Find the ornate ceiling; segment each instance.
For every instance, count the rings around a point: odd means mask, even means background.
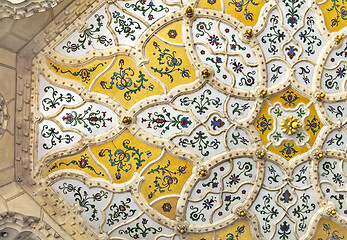
[[[30,126],[28,148],[17,155],[28,160],[26,164],[17,164],[17,176],[23,177],[23,187],[33,192],[33,197],[73,239],[190,239],[194,240],[223,239],[343,239],[347,234],[346,145],[347,141],[346,70],[347,43],[346,36],[347,3],[338,1],[263,0],[205,0],[195,1],[157,0],[133,0],[129,1],[97,1],[90,5],[71,23],[58,25],[59,35],[43,49],[35,51],[35,58],[30,62],[32,73],[30,77],[30,113],[21,115]],[[6,114],[0,116],[0,123],[6,123]]]

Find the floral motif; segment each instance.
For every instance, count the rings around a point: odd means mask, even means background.
[[[332,18],[331,21],[331,27],[338,26],[341,20],[347,20],[347,10],[345,5],[343,3],[345,2],[342,2],[342,6],[340,3],[339,5],[339,0],[330,0],[333,4],[331,7],[326,9],[328,11],[335,12],[336,16],[337,17]]]
[[[262,226],[264,233],[270,232],[271,230],[270,220],[276,218],[279,213],[276,207],[270,205],[270,202],[272,202],[272,198],[270,195],[267,195],[263,196],[263,204],[257,204],[255,207],[256,211],[263,215],[264,215],[263,220],[264,220],[264,224]]]
[[[289,158],[289,159],[295,156],[298,152],[294,147],[294,143],[290,144],[292,143],[284,143],[283,146],[282,150],[280,150],[280,152],[285,158]]]
[[[306,222],[308,218],[308,214],[315,210],[316,206],[317,205],[313,203],[309,204],[310,195],[303,193],[303,194],[300,198],[301,202],[302,202],[301,206],[299,205],[296,206],[293,211],[293,215],[298,218],[299,218],[300,222],[298,225],[298,231],[305,231],[306,227],[307,229],[307,224]]]
[[[269,45],[268,52],[273,54],[274,56],[278,51],[278,50],[276,46],[277,43],[281,43],[284,39],[286,35],[285,36],[285,32],[278,29],[279,19],[279,17],[275,15],[272,15],[270,19],[270,23],[271,25],[270,30],[266,35],[261,38],[262,43],[266,43],[269,42]]]
[[[99,175],[103,176],[105,175],[101,173],[103,172],[97,172],[93,167],[89,165],[89,156],[88,158],[87,154],[83,154],[85,155],[81,155],[79,160],[73,160],[68,163],[62,162],[59,163],[59,166],[63,165],[68,166],[72,164],[73,165],[77,165],[78,167],[82,169],[86,168],[93,172],[97,175]],[[56,163],[47,171],[51,172],[53,169],[58,168],[58,165]]]
[[[91,197],[85,190],[82,194],[82,187],[78,187],[72,184],[69,184],[65,182],[60,186],[59,185],[59,189],[61,189],[64,194],[68,194],[73,193],[74,201],[80,205],[84,210],[86,212],[92,211],[91,212],[91,216],[89,217],[89,221],[98,221],[99,217],[97,216],[98,212],[98,210],[96,207],[95,202],[98,202],[104,199],[107,199],[108,195],[108,192],[101,190],[100,191],[96,193],[91,195]]]
[[[138,79],[135,81],[131,78],[133,77],[135,73],[131,67],[125,68],[123,68],[123,67],[125,63],[124,59],[120,59],[118,63],[120,67],[119,72],[114,72],[110,82],[109,86],[107,81],[101,81],[100,84],[101,85],[103,89],[109,89],[107,90],[113,89],[113,87],[114,83],[116,87],[119,90],[126,90],[124,93],[124,99],[128,101],[132,100],[131,94],[135,94],[139,92],[143,89],[146,89],[145,83],[149,80],[145,78],[145,74],[142,73],[142,71],[139,71]],[[150,90],[153,90],[153,86],[152,89]]]
[[[46,111],[56,108],[56,107],[65,102],[68,103],[75,101],[74,96],[70,93],[68,93],[64,96],[61,92],[60,95],[56,89],[55,91],[55,88],[51,86],[48,86],[44,88],[44,92],[46,93],[51,92],[51,96],[49,97],[44,98],[42,101],[43,110]]]
[[[216,130],[216,128],[220,128],[224,126],[225,122],[222,121],[221,118],[218,118],[218,121],[216,116],[215,115],[211,121],[211,126],[213,130]]]
[[[102,31],[101,29],[103,26],[102,20],[105,18],[103,15],[95,14],[94,16],[97,22],[97,27],[96,27],[92,24],[85,30],[80,34],[78,39],[77,42],[79,43],[73,43],[70,41],[67,42],[66,45],[62,46],[62,49],[66,49],[67,53],[74,52],[75,52],[81,48],[86,50],[86,46],[85,44],[91,45],[93,40],[95,40],[106,47],[110,45],[112,45],[112,39],[106,39],[108,38],[104,35],[98,35],[97,37],[93,34],[95,34]]]
[[[191,123],[192,123],[189,117],[185,117],[181,114],[174,116],[169,112],[167,110],[164,106],[161,112],[156,112],[158,111],[148,113],[148,118],[141,118],[141,123],[149,122],[148,123],[147,128],[156,130],[158,129],[162,129],[161,131],[161,135],[170,130],[171,127],[178,129],[188,128]]]
[[[298,20],[300,17],[298,13],[298,11],[302,6],[305,2],[306,1],[294,0],[282,0],[282,1],[288,9],[288,11],[285,16],[287,18],[287,22],[290,26],[290,27],[294,28],[294,27],[298,22]]]
[[[323,223],[323,231],[325,231],[327,236],[326,236],[325,240],[337,240],[344,239],[344,235],[343,237],[337,230],[331,231],[332,230],[330,226],[330,224],[327,224]],[[319,238],[316,240],[324,240],[323,238]]]
[[[71,143],[73,140],[74,136],[72,136],[69,134],[65,134],[65,136],[60,135],[60,134],[59,130],[55,130],[55,128],[51,127],[50,129],[47,124],[42,127],[41,134],[41,135],[43,138],[50,139],[50,144],[44,143],[42,147],[47,150],[49,150],[53,148],[53,147],[57,145],[57,143],[61,143],[63,140],[67,144]]]
[[[230,142],[234,145],[239,145],[237,144],[242,143],[244,145],[248,145],[249,141],[250,140],[248,140],[243,136],[241,136],[240,132],[239,132],[234,133],[236,134],[232,133],[232,140]]]
[[[144,15],[148,14],[148,19],[149,21],[154,20],[154,16],[153,13],[156,12],[163,12],[167,13],[169,12],[169,8],[162,6],[164,5],[158,4],[159,5],[154,4],[152,0],[150,0],[147,4],[147,0],[139,0],[134,3],[130,4],[131,3],[126,3],[125,6],[127,8],[132,8],[133,11],[140,11],[143,16],[146,16]]]
[[[103,65],[107,63],[106,62],[104,63],[99,63],[95,66],[89,69],[85,68],[83,68],[78,71],[74,71],[74,72],[70,70],[64,71],[57,66],[53,63],[50,63],[50,65],[54,68],[56,72],[59,72],[63,74],[69,74],[76,77],[77,76],[79,76],[81,78],[82,82],[88,83],[91,79],[90,78],[90,73],[95,71],[97,70],[99,66],[105,66]]]
[[[316,50],[315,51],[315,46],[321,46],[322,44],[322,42],[317,35],[317,34],[314,33],[315,31],[313,27],[315,23],[315,21],[313,17],[311,16],[306,18],[306,22],[307,26],[308,29],[301,32],[300,32],[299,36],[300,40],[301,40],[308,45],[307,49],[305,49],[305,53],[306,52],[308,56],[315,54]]]
[[[171,82],[175,81],[174,80],[171,74],[176,71],[179,72],[182,78],[189,78],[191,77],[189,69],[181,68],[180,67],[182,64],[182,59],[177,57],[176,56],[176,51],[172,51],[166,48],[162,50],[157,42],[153,42],[153,45],[158,52],[159,53],[159,57],[157,58],[159,65],[167,64],[166,65],[165,69],[163,68],[157,68],[151,67],[151,68],[155,73],[159,73],[160,77],[167,76],[169,77],[170,81]]]
[[[211,90],[207,89],[198,97],[194,97],[193,100],[186,96],[186,97],[180,99],[181,106],[188,106],[190,105],[194,106],[195,109],[197,109],[197,113],[201,115],[205,113],[209,110],[209,107],[207,107],[211,105],[216,107],[214,108],[217,108],[222,105],[221,100],[219,97],[211,98],[208,96],[206,95],[210,95],[212,94]]]
[[[296,54],[297,51],[298,53],[298,49],[294,46],[288,46],[290,47],[286,47],[285,49],[287,52],[288,57],[291,59],[293,59]]]
[[[137,31],[135,30],[141,29],[141,25],[136,21],[135,21],[131,18],[130,17],[126,19],[125,15],[121,15],[121,13],[117,11],[114,11],[112,14],[113,19],[114,17],[114,22],[116,25],[117,26],[113,29],[119,34],[123,34],[123,36],[127,38],[130,37],[131,40],[134,41],[136,39],[134,33]]]
[[[89,131],[88,132],[92,133],[92,127],[95,128],[106,127],[106,123],[108,122],[112,122],[112,117],[108,117],[106,116],[107,112],[100,112],[100,110],[92,111],[92,106],[91,104],[88,108],[81,113],[80,114],[75,111],[71,111],[70,113],[66,113],[66,115],[62,117],[63,121],[67,124],[73,126],[71,127],[83,124],[83,127],[87,129]]]
[[[221,142],[216,139],[211,140],[213,141],[208,140],[208,137],[204,132],[200,131],[198,132],[196,132],[196,136],[193,137],[193,139],[184,138],[180,138],[179,143],[179,145],[185,148],[189,146],[194,149],[197,145],[198,147],[198,149],[203,156],[208,156],[210,152],[204,149],[210,148],[214,149],[218,149],[218,148],[221,143]]]
[[[157,174],[153,183],[154,183],[154,187],[150,186],[149,187],[154,190],[152,190],[148,196],[150,200],[157,192],[162,193],[166,191],[171,191],[171,186],[177,184],[179,180],[176,176],[178,176],[186,174],[186,166],[179,166],[176,171],[173,171],[169,169],[171,163],[169,159],[166,164],[167,165],[163,166],[158,165],[157,168],[154,168],[147,172],[147,174]]]
[[[287,221],[285,221],[281,224],[280,225],[280,230],[279,228],[278,233],[280,236],[280,240],[284,240],[289,239],[289,237],[291,233],[290,228],[290,224],[287,223]]]
[[[336,75],[335,76],[331,75],[333,74],[325,73],[325,78],[326,78],[325,82],[325,86],[329,89],[331,89],[336,88],[334,89],[339,90],[339,82],[337,80],[345,77],[347,68],[346,65],[342,65],[344,66],[338,68],[336,71]]]
[[[320,129],[321,128],[320,124],[321,124],[318,118],[315,117],[317,116],[312,116],[314,117],[310,120],[308,119],[306,120],[307,124],[306,125],[307,129],[305,130],[310,131],[314,134],[317,133]]]
[[[271,124],[272,119],[267,119],[264,115],[264,113],[257,121],[257,128],[262,132],[260,133],[264,134],[264,132],[268,130],[270,131],[272,128],[272,122]]]
[[[132,201],[131,198],[128,198],[124,200],[126,201],[120,200],[120,204],[115,203],[110,206],[109,208],[112,213],[108,214],[108,217],[106,221],[106,224],[109,226],[113,225],[121,220],[126,220],[131,217],[136,213],[136,210],[131,208],[129,204]]]
[[[113,154],[111,149],[104,149],[100,150],[99,155],[99,157],[104,157],[108,152],[109,162],[110,162],[112,167],[116,167],[117,171],[115,174],[116,179],[119,180],[121,179],[121,172],[128,172],[132,167],[132,162],[130,162],[130,160],[135,161],[136,169],[137,171],[141,166],[142,168],[142,163],[146,161],[144,160],[142,156],[144,152],[140,152],[140,150],[134,146],[130,146],[130,140],[126,139],[127,140],[124,140],[122,145],[125,150],[119,148],[114,151],[114,153]]]
[[[231,59],[231,63],[233,71],[237,74],[241,73],[240,74],[242,75],[239,84],[241,86],[245,85],[248,86],[252,86],[255,82],[255,78],[256,72],[255,70],[251,71],[250,71],[246,73],[242,70],[244,70],[243,64],[240,62],[236,62],[236,59],[232,60]]]
[[[245,19],[251,21],[253,21],[254,20],[253,15],[253,13],[248,10],[249,5],[251,4],[251,8],[254,6],[258,5],[260,3],[258,3],[253,0],[244,0],[246,1],[241,0],[241,1],[236,0],[232,0],[228,3],[229,7],[231,5],[235,6],[235,10],[236,12],[240,12],[244,11]]]
[[[295,91],[285,91],[287,92],[283,94],[280,98],[284,100],[285,102],[284,104],[286,107],[288,103],[288,107],[295,106],[296,106],[295,101],[301,98],[297,96],[298,95],[293,92]]]
[[[155,234],[163,231],[162,227],[158,227],[156,228],[147,226],[148,222],[149,221],[145,218],[142,218],[141,225],[138,223],[133,227],[127,227],[126,231],[122,229],[118,231],[120,235],[125,234],[126,234],[130,236],[131,238],[136,239],[140,238],[140,236],[145,238],[148,234]]]
[[[208,30],[209,31],[210,31],[212,27],[213,23],[212,22],[208,22],[207,24],[204,22],[199,22],[196,27],[196,30],[199,32],[195,34],[197,38],[205,35],[206,34],[208,38],[207,39],[209,43],[211,46],[215,46],[216,48],[220,48],[222,45],[222,43],[220,43],[220,38],[214,34],[213,35],[209,34]]]

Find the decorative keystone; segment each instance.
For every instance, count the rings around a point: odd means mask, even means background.
[[[342,41],[343,37],[343,35],[339,35],[335,36],[334,40],[336,44],[338,44]]]
[[[253,30],[252,29],[248,29],[245,31],[245,35],[247,38],[251,38],[253,35]]]
[[[335,208],[329,208],[327,211],[328,215],[333,216],[337,214],[337,212]]]
[[[128,125],[132,122],[130,117],[125,117],[122,119],[122,123],[126,124],[127,125]]]
[[[257,158],[261,159],[265,158],[266,154],[266,152],[262,150],[263,151],[259,151],[257,154]]]
[[[186,12],[185,12],[187,17],[192,17],[194,15],[194,11],[192,7],[191,8],[190,6],[186,8]]]
[[[320,101],[324,99],[325,97],[325,93],[323,92],[319,92],[319,94],[318,92],[316,96],[317,100],[319,100]]]
[[[199,176],[202,177],[208,176],[207,175],[207,170],[203,169],[202,168],[199,172]]]
[[[211,74],[210,73],[208,69],[204,69],[204,71],[203,69],[201,73],[203,77],[207,77]]]
[[[179,226],[178,228],[178,232],[181,234],[183,234],[187,232],[187,228],[184,226]]]
[[[260,96],[264,98],[265,97],[267,96],[267,90],[261,90],[259,94]]]
[[[322,152],[319,152],[315,153],[315,158],[318,160],[323,159],[324,155],[324,153]]]
[[[247,214],[245,210],[240,210],[237,212],[238,216],[243,217],[247,215],[245,214]]]
[[[289,117],[284,117],[281,122],[281,128],[282,132],[287,134],[290,135],[294,133],[299,129],[303,126],[302,125],[299,120],[291,115],[287,116]]]

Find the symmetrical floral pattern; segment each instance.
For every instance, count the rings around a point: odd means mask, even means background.
[[[130,1],[95,2],[88,13],[34,59],[32,107],[31,157],[33,175],[45,189],[51,188],[69,203],[67,214],[80,217],[98,239],[224,239],[228,240],[245,239],[344,239],[347,225],[347,165],[346,158],[347,130],[346,79],[347,35],[344,28],[347,12],[344,1],[258,0],[239,1],[205,0],[193,1],[157,0],[128,0]]]

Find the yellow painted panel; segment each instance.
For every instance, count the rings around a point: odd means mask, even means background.
[[[290,88],[289,89],[270,98],[270,101],[273,103],[280,102],[284,108],[296,108],[296,106],[300,103],[308,104],[309,103],[309,99],[306,98],[301,95],[293,90],[294,89]]]
[[[92,147],[92,151],[95,157],[111,172],[113,179],[114,183],[122,183],[126,182],[132,178],[134,172],[140,172],[143,167],[150,162],[160,156],[161,149],[150,146],[136,139],[129,131],[125,131],[121,136],[111,142],[101,145]]]
[[[177,204],[178,198],[168,198],[166,199],[160,200],[160,201],[153,204],[153,208],[163,215],[173,220],[175,220],[175,216]]]
[[[204,8],[211,9],[219,11],[221,11],[221,1],[223,0],[200,0],[198,6],[198,8]]]
[[[264,145],[265,145],[269,142],[267,136],[268,138],[268,134],[273,130],[274,125],[274,121],[270,116],[268,113],[269,105],[270,104],[265,103],[257,119],[255,120],[254,125],[256,128],[259,134]]]
[[[117,56],[116,60],[110,70],[109,70],[97,81],[93,87],[93,91],[102,93],[107,95],[113,98],[123,105],[127,110],[137,102],[147,97],[164,93],[162,86],[160,84],[149,77],[142,68],[137,68],[135,61],[131,58],[127,56]]]
[[[52,163],[47,170],[45,176],[49,175],[49,174],[59,170],[66,169],[73,169],[80,170],[88,174],[93,177],[97,177],[101,178],[108,179],[107,175],[103,169],[95,163],[95,162],[90,155],[88,151],[88,149],[87,149],[81,153],[74,156],[69,157],[60,159]]]
[[[324,4],[320,5],[319,6],[323,13],[325,22],[327,29],[331,32],[336,32],[347,26],[347,1],[333,0],[327,0]]]
[[[326,218],[322,218],[316,227],[317,230],[313,239],[313,240],[326,239],[335,239],[339,240],[342,239],[346,239],[347,235],[347,228],[345,228],[339,225],[330,219]]]
[[[82,67],[70,67],[70,68],[59,65],[55,63],[48,59],[47,60],[48,66],[58,75],[67,78],[80,82],[86,86],[89,87],[94,78],[97,76],[108,67],[112,60],[112,59],[94,61]]]
[[[211,232],[207,233],[199,234],[191,234],[189,235],[191,240],[202,240],[213,239],[213,233]]]
[[[260,11],[263,6],[264,6],[264,2],[261,0],[239,0],[241,1],[235,0],[225,0],[224,3],[225,8],[225,12],[231,16],[237,19],[244,24],[249,26],[253,26],[257,23],[259,16]]]
[[[179,85],[186,84],[195,81],[195,71],[190,62],[185,51],[185,47],[177,47],[171,46],[160,41],[155,37],[153,37],[146,46],[145,49],[146,56],[150,61],[147,66],[147,67],[152,74],[159,79],[166,85],[169,90]]]
[[[273,152],[279,155],[285,159],[289,161],[290,159],[308,151],[309,149],[305,146],[301,147],[297,146],[295,142],[293,141],[283,141],[281,145],[277,147],[276,147],[272,145],[269,147],[269,151]]]
[[[319,132],[323,126],[315,109],[314,105],[313,104],[309,107],[310,113],[310,115],[305,119],[304,126],[306,132],[310,135],[310,139],[308,142],[312,147],[314,143],[319,133]]]
[[[216,239],[219,240],[234,239],[243,239],[252,240],[253,238],[251,234],[249,223],[245,220],[239,220],[230,226],[223,229],[217,231],[216,234]]]
[[[147,201],[150,202],[160,197],[172,194],[179,194],[183,186],[186,182],[188,178],[191,174],[192,166],[189,162],[173,157],[166,152],[162,159],[152,165],[145,171],[144,175],[146,178],[142,185],[142,193]]]
[[[182,35],[182,21],[176,21],[172,23],[165,27],[161,30],[158,33],[158,35],[166,41],[178,44],[183,44]]]

